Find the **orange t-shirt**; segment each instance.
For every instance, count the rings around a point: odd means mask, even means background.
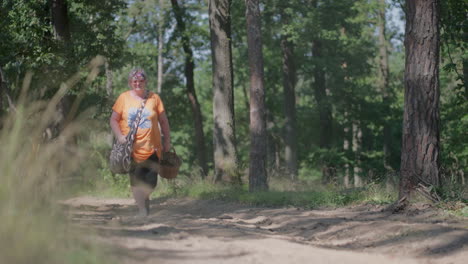
[[[150,91],[142,113],[135,138],[132,156],[136,162],[141,162],[147,159],[156,151],[157,156],[160,157],[162,152],[161,137],[159,127],[158,116],[165,111],[164,108],[163,103],[158,95]],[[141,106],[141,100],[138,99],[131,95],[130,91],[126,91],[118,97],[112,109],[121,116],[119,124],[120,129],[123,135],[127,135],[129,133],[131,124],[137,118],[137,113]]]

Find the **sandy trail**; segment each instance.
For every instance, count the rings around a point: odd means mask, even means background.
[[[151,215],[145,219],[133,218],[136,211],[132,199],[107,199],[91,197],[77,197],[64,202],[72,221],[92,237],[107,245],[110,254],[123,263],[323,263],[468,263],[468,219],[449,216],[427,206],[411,209],[406,213],[397,215],[381,211],[381,207],[372,205],[335,209],[306,210],[298,208],[262,208],[217,201],[182,199],[156,199],[151,202]]]

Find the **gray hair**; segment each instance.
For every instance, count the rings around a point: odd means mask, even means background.
[[[145,80],[147,80],[147,76],[145,72],[142,68],[135,68],[131,70],[128,76],[128,81],[129,83],[132,79],[134,77],[138,75],[139,75],[143,76]]]

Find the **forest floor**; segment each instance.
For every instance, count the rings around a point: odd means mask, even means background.
[[[82,233],[88,233],[87,238],[99,241],[110,258],[122,263],[270,263],[379,263],[467,263],[468,255],[468,218],[456,217],[425,204],[416,204],[403,213],[395,214],[382,210],[384,206],[364,205],[334,209],[268,208],[251,206],[212,200],[198,200],[186,198],[162,198],[151,201],[151,214],[146,218],[135,218],[136,208],[132,199],[113,199],[84,196],[70,199],[63,202],[70,218]]]

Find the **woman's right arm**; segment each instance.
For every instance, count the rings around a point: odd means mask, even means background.
[[[121,118],[121,115],[118,113],[114,111],[113,110],[110,120],[110,125],[113,132],[118,142],[122,144],[126,142],[126,138],[122,133],[120,129],[119,122]]]

